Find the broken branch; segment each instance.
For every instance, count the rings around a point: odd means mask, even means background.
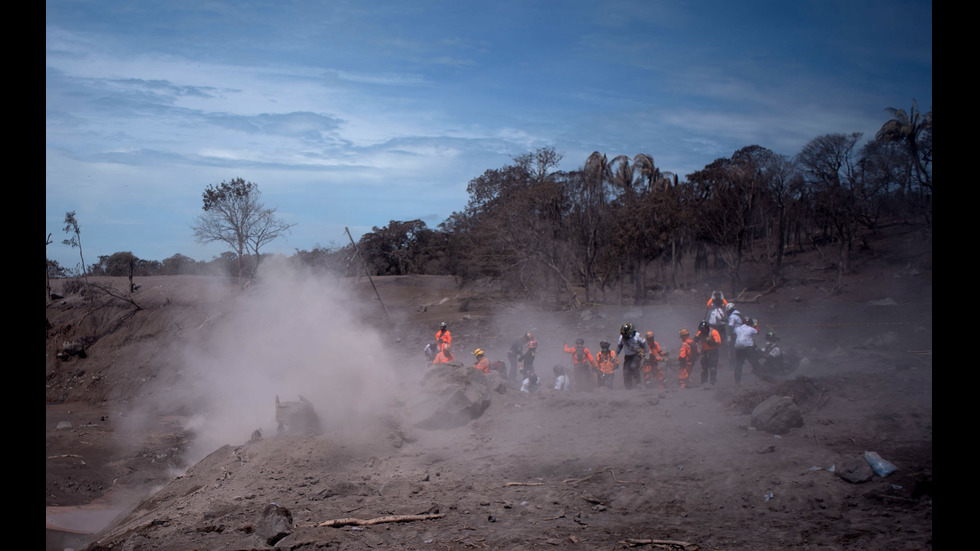
[[[371,525],[384,523],[403,522],[441,518],[446,514],[424,514],[422,515],[394,515],[378,517],[371,519],[345,518],[329,520],[315,525],[317,527],[340,527],[350,525]]]
[[[628,538],[621,543],[632,546],[645,545],[651,545],[667,549],[674,548],[679,548],[688,551],[695,551],[700,548],[695,544],[682,541],[670,540],[638,539]]]

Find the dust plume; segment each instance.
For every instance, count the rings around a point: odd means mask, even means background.
[[[342,424],[355,423],[383,405],[394,384],[391,358],[380,332],[360,321],[359,310],[365,307],[339,280],[290,266],[287,262],[270,260],[262,266],[261,277],[223,313],[204,343],[183,351],[181,381],[168,393],[171,398],[191,404],[194,444],[187,457],[192,463],[225,443],[235,445],[246,442],[257,428],[265,436],[275,435],[275,398],[285,401],[296,401],[300,395],[312,403],[325,429]]]

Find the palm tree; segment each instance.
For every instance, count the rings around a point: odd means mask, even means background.
[[[921,114],[918,108],[916,100],[914,99],[908,114],[903,110],[889,107],[884,110],[891,114],[892,118],[881,126],[875,137],[878,141],[895,143],[901,145],[909,155],[912,166],[920,184],[932,191],[931,178],[927,166],[931,161],[932,111]]]

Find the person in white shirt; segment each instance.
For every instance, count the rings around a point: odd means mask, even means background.
[[[741,381],[742,369],[745,361],[748,361],[754,374],[758,372],[758,350],[755,345],[754,340],[754,336],[758,334],[757,322],[749,317],[745,317],[744,323],[735,328],[734,359],[734,376],[736,385],[741,387]]]
[[[570,388],[570,380],[568,376],[565,372],[564,366],[560,365],[556,365],[552,368],[556,378],[555,383],[554,390],[559,391],[568,391]]]
[[[527,393],[538,393],[540,389],[540,380],[538,376],[532,371],[528,372],[528,376],[523,380],[522,385],[520,391]]]

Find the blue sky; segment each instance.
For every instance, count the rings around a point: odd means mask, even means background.
[[[355,237],[396,220],[422,219],[431,229],[466,205],[468,181],[523,154],[551,146],[564,155],[560,169],[576,170],[594,150],[613,156],[649,153],[660,169],[686,175],[754,143],[793,156],[810,140],[823,134],[861,132],[868,138],[888,119],[887,106],[909,110],[914,97],[923,113],[932,109],[932,3],[927,1],[823,0],[730,2],[710,0],[498,1],[424,0],[410,1],[140,1],[46,1],[46,234],[53,234],[46,256],[71,269],[79,264],[78,250],[62,244],[65,212],[77,211],[86,263],[121,250],[160,262],[177,253],[207,261],[228,249],[223,244],[197,245],[190,230],[206,187],[239,177],[258,184],[263,202],[294,228],[264,251],[284,253],[348,244],[345,226]]]

